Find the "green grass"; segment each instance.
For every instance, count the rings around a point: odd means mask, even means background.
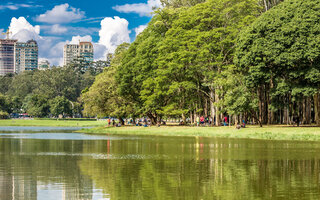
[[[42,126],[61,127],[85,127],[102,126],[106,124],[106,121],[86,121],[80,120],[76,121],[70,120],[62,120],[64,119],[56,120],[50,120],[24,119],[11,119],[7,120],[0,120],[0,126]]]
[[[316,127],[299,127],[277,126],[266,126],[262,128],[255,126],[250,126],[239,130],[232,127],[195,127],[173,126],[151,127],[144,127],[126,126],[124,127],[99,127],[88,129],[83,129],[77,132],[82,132],[92,134],[109,134],[142,135],[167,136],[198,136],[209,137],[232,138],[246,138],[255,139],[278,140],[289,140],[312,141],[320,141],[320,128]]]

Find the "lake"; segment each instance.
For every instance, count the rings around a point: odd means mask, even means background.
[[[73,200],[85,199],[104,200],[111,199],[136,200],[165,199],[198,200],[269,199],[320,199],[320,142],[274,141],[239,139],[227,139],[196,137],[166,137],[144,136],[87,135],[79,133],[72,133],[76,128],[42,127],[0,127],[0,200],[32,200],[36,199],[45,200],[58,200],[62,199]]]

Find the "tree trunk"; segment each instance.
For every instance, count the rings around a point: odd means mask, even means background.
[[[212,119],[212,123],[211,125],[212,127],[215,123],[214,118],[215,120],[215,115],[216,111],[215,113],[214,100],[214,92],[212,88],[210,88],[210,115]]]
[[[319,93],[316,93],[314,97],[314,103],[315,117],[315,121],[318,127],[319,125],[320,127],[320,108],[319,97]]]
[[[157,117],[156,113],[155,115],[151,113],[147,114],[147,115],[151,121],[151,123],[152,125],[156,125],[157,123]]]
[[[186,125],[186,118],[185,114],[181,114],[183,115],[180,117],[182,117],[183,125]]]
[[[220,119],[219,113],[220,115],[219,111],[219,107],[217,105],[215,108],[216,113],[215,111],[216,120],[215,124],[216,126],[220,126],[220,122],[221,124]],[[215,93],[215,102],[218,103],[219,101],[219,97],[217,93]]]
[[[122,117],[118,117],[119,121],[121,124],[121,125],[125,125],[124,121]]]

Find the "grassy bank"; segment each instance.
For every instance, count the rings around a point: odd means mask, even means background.
[[[267,126],[262,128],[255,126],[251,126],[239,130],[232,127],[189,127],[173,126],[151,127],[143,127],[128,126],[124,127],[98,127],[90,129],[83,129],[78,132],[81,132],[95,134],[115,134],[138,135],[146,135],[169,136],[197,136],[210,137],[233,138],[246,138],[257,139],[280,140],[290,140],[313,141],[320,141],[320,128],[316,127],[299,127],[277,126]]]
[[[102,126],[107,123],[104,121],[93,121],[75,120],[77,121],[71,120],[50,120],[24,119],[11,119],[7,120],[0,120],[0,126],[42,126],[61,127],[87,127],[98,126]]]

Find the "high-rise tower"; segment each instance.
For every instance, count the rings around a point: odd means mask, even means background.
[[[36,41],[34,40],[30,40],[25,43],[19,42],[16,43],[15,48],[15,72],[18,73],[19,73],[26,70],[34,70],[38,68],[38,46]]]
[[[15,44],[17,41],[18,40],[6,39],[0,39],[0,75],[5,75],[9,73],[15,73]]]
[[[70,64],[77,59],[82,59],[89,63],[92,62],[93,62],[93,58],[94,50],[93,46],[91,42],[79,42],[79,45],[75,44],[66,44],[64,47],[64,65],[66,65]]]

